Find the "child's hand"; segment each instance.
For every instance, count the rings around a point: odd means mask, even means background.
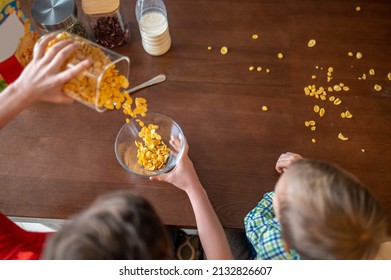
[[[156,176],[150,177],[150,180],[163,181],[170,183],[183,190],[187,192],[191,191],[194,187],[198,187],[200,184],[197,174],[195,170],[192,162],[188,156],[188,152],[189,148],[187,142],[181,134],[178,138],[171,137],[170,143],[176,151],[179,151],[181,146],[181,142],[184,141],[184,150],[183,154],[181,158],[175,167],[171,172],[163,174]]]
[[[303,158],[301,155],[289,152],[286,153],[282,154],[281,154],[278,160],[277,159],[276,168],[277,172],[281,173],[286,171],[287,168],[294,162]]]

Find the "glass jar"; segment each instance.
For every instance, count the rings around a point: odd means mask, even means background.
[[[112,48],[124,46],[129,42],[130,38],[129,26],[127,20],[124,10],[119,0],[107,0],[103,1],[99,0],[82,0],[81,3],[83,12],[87,15],[90,27],[92,31],[95,42],[107,48]]]
[[[142,42],[143,47],[146,52],[151,55],[157,56],[166,53],[170,49],[171,45],[171,39],[169,31],[166,8],[164,2],[161,0],[137,0],[135,10],[136,16],[139,26]]]
[[[81,47],[74,52],[67,60],[62,68],[70,68],[75,66],[81,61],[87,59],[93,63],[82,73],[81,73],[64,84],[61,90],[67,95],[83,104],[100,112],[110,109],[120,109],[122,104],[125,100],[123,93],[129,86],[128,78],[130,61],[128,57],[119,54],[92,42],[86,39],[67,32],[58,32],[56,37],[48,44],[49,48],[58,41],[70,39],[78,42]]]
[[[81,37],[87,38],[87,31],[78,18],[78,10],[73,0],[36,0],[33,4],[31,10],[31,14],[39,28],[46,33],[54,31],[66,31],[77,35]]]

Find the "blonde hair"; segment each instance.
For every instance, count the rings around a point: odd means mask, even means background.
[[[317,160],[303,159],[292,164],[286,172],[286,185],[279,200],[280,206],[280,221],[285,242],[291,247],[295,249],[303,259],[373,259],[378,251],[382,242],[387,238],[387,232],[384,214],[376,200],[362,183],[349,173],[332,164]]]
[[[57,233],[50,238],[44,248],[43,259],[72,260],[90,259],[91,260],[118,260],[173,259],[173,249],[171,241],[165,228],[155,211],[148,201],[129,192],[114,192],[100,197],[88,208],[75,216]]]

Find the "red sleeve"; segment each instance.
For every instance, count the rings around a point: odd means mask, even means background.
[[[35,260],[40,259],[44,244],[47,237],[52,233],[46,232],[30,232],[25,230],[21,228],[0,212],[0,260]]]

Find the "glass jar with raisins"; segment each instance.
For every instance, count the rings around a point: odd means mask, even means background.
[[[107,48],[114,48],[124,46],[129,42],[130,38],[129,26],[124,9],[121,4],[120,0],[107,0],[103,1],[99,0],[82,0],[81,3],[83,12],[87,15],[93,38],[94,38],[95,42]]]

